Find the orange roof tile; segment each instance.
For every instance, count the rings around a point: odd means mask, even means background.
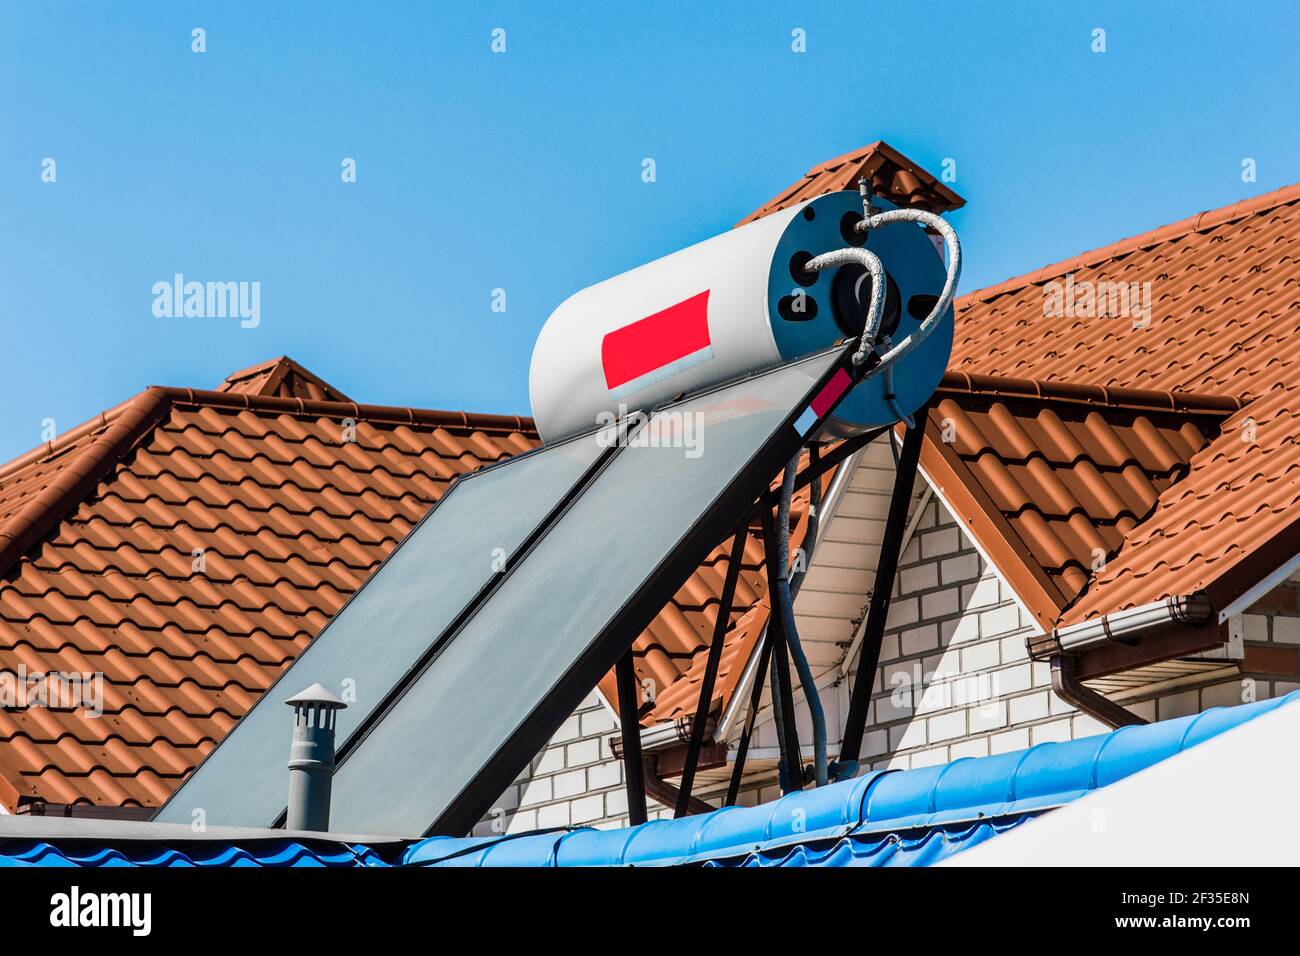
[[[1045,381],[1209,393],[1240,399],[1244,405],[1221,424],[1219,434],[1190,458],[1186,477],[1162,489],[1149,516],[1126,534],[1118,550],[1060,617],[1060,626],[1170,596],[1205,590],[1219,612],[1300,551],[1300,408],[1295,397],[1300,380],[1300,210],[1299,184],[1159,228],[960,298],[952,368],[969,373],[1030,377]],[[1092,318],[1045,314],[1044,299],[1049,282],[1063,282],[1068,275],[1075,282],[1149,283],[1151,310],[1147,327],[1136,328],[1130,318]]]
[[[1062,611],[1086,588],[1097,566],[1114,556],[1126,539],[1152,512],[1162,492],[1174,486],[1190,470],[1192,458],[1219,434],[1221,424],[1241,403],[1212,396],[1073,386],[949,372],[935,393],[921,464],[1042,625],[1051,629]]]
[[[797,182],[741,220],[737,225],[742,225],[776,211],[829,192],[857,189],[858,180],[865,177],[870,182],[874,194],[889,200],[901,207],[921,208],[936,213],[948,212],[965,205],[964,199],[901,153],[882,141],[878,141],[812,168]]]

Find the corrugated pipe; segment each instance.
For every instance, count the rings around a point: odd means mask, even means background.
[[[889,346],[881,356],[876,371],[886,371],[927,338],[952,303],[962,268],[961,244],[952,226],[939,216],[917,209],[896,209],[867,216],[854,228],[864,233],[884,225],[902,222],[918,223],[934,230],[943,238],[947,255],[945,283],[937,300],[930,313],[913,332],[897,344]],[[867,248],[848,247],[814,257],[805,266],[805,270],[814,271],[854,263],[866,267],[872,278],[872,296],[864,331],[853,357],[854,365],[862,365],[877,345],[876,336],[882,312],[885,280],[883,267],[878,257]]]
[[[808,704],[813,732],[815,783],[820,787],[828,783],[827,752],[827,737],[824,711],[809,662],[798,635],[793,608],[793,592],[789,569],[789,544],[791,503],[801,455],[800,451],[787,465],[784,473],[777,522],[778,548],[778,594],[781,616],[789,650]],[[816,509],[815,504],[810,510],[808,529],[811,533]],[[790,768],[791,772],[800,773],[800,767]],[[818,487],[820,482],[813,480],[812,487]],[[798,762],[798,754],[793,757]]]

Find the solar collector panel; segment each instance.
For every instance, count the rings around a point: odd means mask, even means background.
[[[190,823],[195,810],[202,810],[209,824],[266,826],[272,824],[284,810],[287,787],[286,763],[292,730],[284,699],[318,682],[342,695],[350,705],[338,713],[337,739],[341,742],[360,727],[440,635],[475,598],[555,506],[607,450],[609,443],[595,432],[523,455],[459,478],[294,662],[259,700],[157,814],[155,820]]]
[[[332,828],[401,833],[463,833],[475,823],[707,554],[735,525],[819,418],[828,413],[847,387],[846,353],[833,350],[703,394],[653,413],[502,580],[473,616],[441,643],[441,649],[410,687],[346,746],[334,778]],[[829,382],[834,392],[811,416],[805,411],[816,395],[823,400]]]

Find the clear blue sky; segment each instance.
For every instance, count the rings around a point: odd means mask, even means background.
[[[881,137],[932,171],[952,156],[968,207],[955,215],[967,255],[966,291],[1182,217],[1300,180],[1299,7],[1286,2],[977,2],[405,3],[123,2],[2,4],[0,25],[0,461],[36,445],[47,416],[64,431],[151,383],[213,388],[231,371],[286,352],[360,401],[527,414],[527,369],[534,335],[552,308],[578,288],[726,228],[818,162]],[[179,272],[198,280],[260,281],[261,326],[242,330],[234,320],[154,318],[151,286]],[[507,53],[490,52],[492,28],[507,30]],[[342,158],[356,159],[358,182],[340,182]],[[191,53],[192,28],[207,30],[207,53]],[[507,313],[491,312],[491,289],[506,289]],[[657,183],[641,182],[642,158],[656,159]],[[1256,159],[1258,182],[1241,181],[1242,158]],[[793,28],[806,30],[807,53],[791,52]],[[1106,53],[1091,52],[1093,28],[1106,29]],[[43,158],[55,158],[57,182],[41,182]]]

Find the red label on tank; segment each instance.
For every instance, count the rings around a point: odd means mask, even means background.
[[[711,358],[712,353],[707,314],[708,289],[683,301],[607,334],[602,341],[602,365],[608,389],[616,395],[631,393]]]

